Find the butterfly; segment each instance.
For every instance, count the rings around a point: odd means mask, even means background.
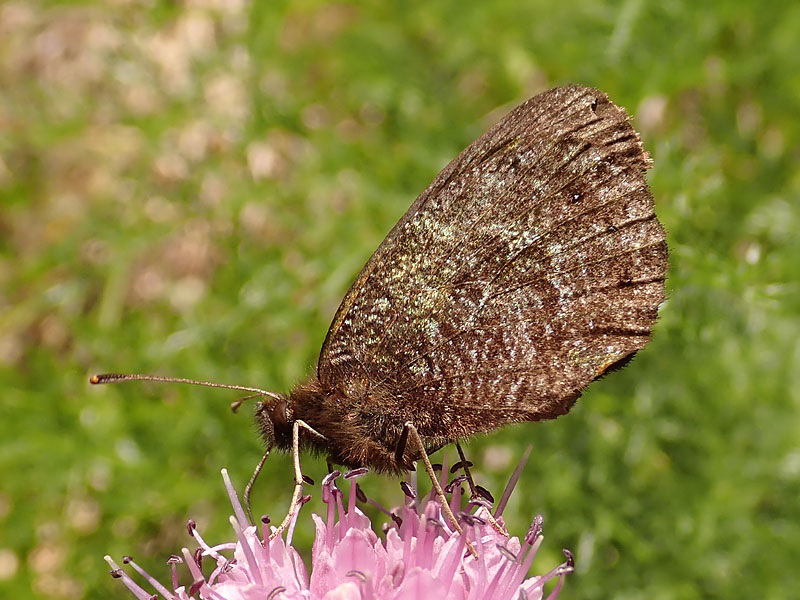
[[[644,174],[651,162],[625,111],[598,90],[573,84],[547,91],[518,106],[465,149],[441,171],[404,214],[359,273],[334,316],[313,375],[285,395],[241,386],[210,385],[248,390],[259,396],[254,419],[267,446],[294,450],[297,487],[302,486],[298,454],[304,448],[326,455],[331,463],[397,473],[403,472],[442,446],[513,423],[554,418],[567,413],[587,385],[625,363],[648,342],[664,293],[669,251]],[[101,375],[91,378],[96,383],[151,376]]]

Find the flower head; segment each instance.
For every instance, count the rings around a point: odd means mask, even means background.
[[[127,556],[123,559],[164,598],[186,600],[193,598],[224,600],[395,600],[429,598],[440,600],[496,600],[541,599],[545,582],[557,577],[559,581],[547,599],[557,597],[565,575],[573,570],[572,555],[566,550],[567,561],[542,576],[526,577],[542,539],[542,516],[537,516],[522,540],[505,534],[501,513],[520,471],[520,465],[494,513],[499,527],[491,525],[491,504],[481,497],[469,503],[467,512],[461,512],[463,475],[445,487],[452,510],[457,514],[464,534],[457,533],[444,517],[439,500],[432,495],[419,499],[411,486],[405,485],[406,503],[389,513],[390,518],[383,537],[377,535],[365,513],[355,504],[357,499],[379,506],[365,497],[355,481],[365,470],[352,471],[343,476],[349,494],[345,495],[337,485],[341,473],[333,472],[322,481],[322,498],[328,510],[324,516],[312,515],[316,530],[310,575],[290,540],[298,518],[296,514],[285,538],[269,528],[265,517],[261,531],[249,524],[226,471],[221,471],[236,516],[229,517],[237,541],[209,547],[190,520],[189,529],[199,548],[193,553],[184,547],[181,557],[174,555],[168,560],[173,573],[171,586],[162,585]],[[141,587],[107,555],[113,576],[120,578],[139,600],[157,598]],[[194,583],[187,587],[178,585],[177,568],[182,562],[190,572]],[[204,556],[215,561],[215,567],[207,577],[201,568]],[[467,551],[467,537],[477,552],[477,557]]]

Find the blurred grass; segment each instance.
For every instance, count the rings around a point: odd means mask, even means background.
[[[102,554],[132,554],[153,573],[164,573],[163,558],[188,542],[182,524],[192,516],[208,539],[227,539],[227,505],[217,470],[226,465],[241,486],[262,452],[247,414],[230,416],[225,392],[140,384],[90,390],[85,381],[92,371],[136,370],[285,390],[312,368],[330,319],[353,276],[415,196],[456,153],[513,105],[548,87],[573,81],[599,87],[630,110],[656,163],[649,177],[671,248],[670,294],[651,344],[627,369],[593,386],[567,418],[505,430],[470,444],[482,483],[498,491],[527,442],[536,448],[508,514],[520,534],[537,511],[547,518],[539,571],[557,564],[561,546],[575,550],[578,573],[568,579],[565,598],[789,598],[800,589],[796,559],[800,527],[800,211],[800,6],[796,3],[663,2],[563,2],[421,3],[209,2],[4,2],[0,13],[0,597],[126,598],[126,593],[108,577]],[[272,458],[254,499],[258,510],[281,516],[291,494],[289,457]],[[399,501],[393,486],[375,477],[364,481],[365,491],[389,504]],[[305,460],[312,477],[323,473],[323,461]],[[310,548],[309,531],[297,543]]]

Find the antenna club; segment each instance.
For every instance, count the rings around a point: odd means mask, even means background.
[[[101,383],[101,380],[99,376],[95,374],[96,375],[92,375],[89,379],[89,382],[94,385]]]

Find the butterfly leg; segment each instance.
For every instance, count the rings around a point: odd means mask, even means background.
[[[416,469],[414,462],[406,459],[404,456],[408,441],[408,437],[410,429],[409,425],[413,428],[413,424],[407,422],[403,429],[395,451],[395,460],[398,465],[402,465],[407,471],[415,471]],[[425,450],[421,448],[423,455],[428,456]]]
[[[290,524],[297,513],[302,503],[302,495],[304,480],[300,464],[299,439],[301,427],[316,436],[324,440],[327,438],[302,420],[296,420],[293,425],[292,446],[292,454],[294,467],[295,485],[289,508],[287,514],[281,523],[270,536],[270,540],[282,534]]]
[[[475,485],[470,469],[471,463],[467,460],[459,442],[455,441],[455,445],[460,459],[460,467],[463,468],[471,494],[471,499],[476,497],[485,498],[484,494],[480,492],[478,486]],[[502,525],[495,519],[490,510],[486,510],[486,515],[487,519],[492,527],[501,535],[508,536],[508,533]]]
[[[252,514],[250,500],[252,489],[272,449],[272,444],[270,444],[260,461],[257,465],[244,491],[244,499],[245,507],[248,519],[251,525],[255,524]]]
[[[450,524],[460,535],[464,535],[463,530],[452,511],[425,449],[422,439],[413,423],[405,423],[401,441],[405,438],[411,437],[416,446],[419,451],[427,473],[431,481],[437,497],[441,504],[442,510]],[[477,553],[470,541],[465,539],[466,546],[471,554],[477,558]]]

